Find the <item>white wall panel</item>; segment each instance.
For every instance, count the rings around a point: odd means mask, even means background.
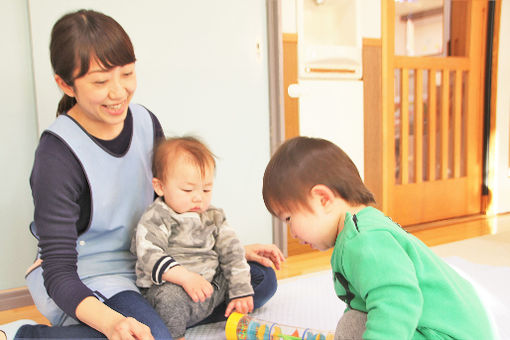
[[[359,81],[332,81],[310,80],[300,80],[299,85],[300,135],[328,139],[343,149],[354,162],[363,179],[364,157],[363,99],[363,83]]]

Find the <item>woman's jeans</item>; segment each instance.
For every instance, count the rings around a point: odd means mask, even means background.
[[[152,334],[155,339],[172,339],[171,335],[163,322],[157,313],[139,293],[134,291],[123,291],[104,301],[106,305],[124,315],[132,317],[150,328]],[[64,326],[30,325],[21,326],[15,336],[15,339],[81,339],[106,338],[103,334],[85,324],[81,323],[76,325]]]
[[[139,293],[132,291],[123,291],[104,301],[106,305],[124,315],[129,316],[150,327],[151,332],[155,339],[172,339],[170,333],[157,313]],[[79,339],[106,338],[103,334],[84,324],[78,324],[67,326],[27,325],[20,327],[14,339]],[[251,281],[254,291],[254,308],[258,308],[265,304],[274,294],[277,288],[277,282],[275,273],[273,269],[254,262],[249,262],[251,277]],[[224,315],[226,307],[225,303],[218,306],[210,316],[198,323],[203,324],[227,320]]]

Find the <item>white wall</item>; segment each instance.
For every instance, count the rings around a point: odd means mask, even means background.
[[[493,76],[493,82],[497,82],[496,123],[495,146],[495,155],[491,159],[492,180],[490,185],[493,195],[493,203],[490,212],[495,213],[501,213],[510,211],[510,182],[509,151],[510,137],[509,133],[510,121],[510,47],[507,42],[510,41],[510,21],[505,19],[510,18],[510,3],[507,1],[502,1],[499,43],[498,68],[497,66],[498,73],[497,78]]]
[[[364,175],[364,137],[363,114],[363,81],[347,80],[332,81],[316,80],[300,80],[299,84],[302,94],[299,99],[300,121],[300,135],[318,137],[327,139],[339,146],[349,155],[357,167],[362,179]]]
[[[287,33],[297,33],[296,20],[297,20],[296,15],[296,0],[282,0],[281,12],[282,28],[282,32]]]
[[[408,21],[402,21],[399,16],[395,16],[395,55],[419,56],[438,55],[445,53],[443,50],[444,30],[449,28],[444,26],[443,13],[432,16]]]
[[[0,56],[0,70],[1,74],[0,91],[0,98],[3,107],[0,117],[0,157],[2,164],[0,169],[0,228],[2,236],[0,238],[0,289],[12,288],[24,285],[24,273],[29,264],[34,260],[36,252],[36,242],[29,232],[28,227],[33,215],[33,207],[29,184],[29,176],[37,141],[36,124],[29,36],[27,6],[26,1],[12,0],[1,0],[0,21],[2,25],[0,32],[0,39],[2,46]]]
[[[418,56],[427,55],[437,55],[443,53],[443,39],[444,35],[443,30],[444,30],[443,23],[443,15],[441,14],[414,21],[414,55]]]
[[[361,13],[362,17],[361,22],[361,31],[362,37],[367,38],[381,39],[381,0],[355,0],[357,1],[361,1]]]

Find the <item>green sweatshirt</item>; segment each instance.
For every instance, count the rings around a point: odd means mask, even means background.
[[[368,313],[364,339],[459,339],[488,340],[493,339],[492,329],[485,310],[474,288],[417,238],[408,233],[378,210],[372,207],[366,207],[353,217],[347,212],[343,229],[338,235],[331,260],[336,294],[351,308]]]

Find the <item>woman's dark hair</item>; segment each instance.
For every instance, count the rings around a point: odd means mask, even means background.
[[[130,38],[121,26],[112,18],[104,14],[91,10],[81,10],[64,15],[56,22],[52,29],[50,47],[50,59],[55,74],[59,76],[70,86],[74,86],[74,80],[85,75],[89,69],[91,58],[95,59],[101,66],[107,69],[132,63],[136,61],[133,47]],[[76,103],[75,99],[64,94],[58,106],[57,115],[67,111]]]
[[[282,144],[271,158],[265,170],[263,181],[263,199],[268,210],[275,216],[283,212],[291,212],[301,208],[310,209],[308,201],[310,191],[315,185],[320,184],[326,185],[337,195],[351,204],[362,204],[367,205],[375,202],[373,195],[365,186],[354,163],[343,150],[333,143],[323,139],[304,137],[295,137]]]

